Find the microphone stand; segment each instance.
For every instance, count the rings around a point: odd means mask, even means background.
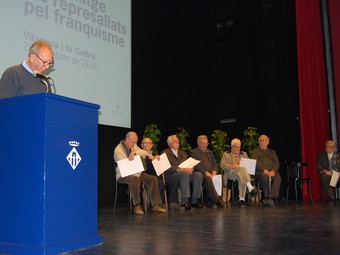
[[[51,93],[56,94],[56,89],[54,80],[50,77],[48,79],[52,81],[50,84],[51,92]],[[53,92],[52,90],[53,87]]]
[[[49,91],[49,87],[48,83],[46,79],[41,79],[41,82],[45,84],[46,88],[46,93],[50,92]]]
[[[56,89],[54,81],[51,77],[47,77],[49,78],[41,78],[42,83],[44,83],[46,87],[46,92],[50,92],[54,94],[56,94]],[[52,81],[51,83],[47,80],[51,80]],[[53,91],[52,89],[53,87]]]

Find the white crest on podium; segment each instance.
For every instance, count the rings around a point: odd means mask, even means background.
[[[80,143],[76,141],[69,141],[69,145],[73,148],[72,149],[69,154],[68,154],[66,158],[71,166],[74,171],[80,162],[81,160],[81,157],[76,149],[76,147],[78,147]]]

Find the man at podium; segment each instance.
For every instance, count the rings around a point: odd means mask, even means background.
[[[21,64],[12,66],[6,69],[1,78],[0,83],[0,98],[6,98],[27,95],[31,94],[47,92],[51,92],[50,85],[48,81],[48,77],[44,73],[48,70],[53,66],[53,55],[52,46],[48,43],[39,39],[30,46],[28,55],[28,59]]]

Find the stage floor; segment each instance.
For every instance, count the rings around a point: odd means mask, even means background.
[[[229,204],[224,209],[198,209],[187,211],[170,212],[165,214],[154,214],[150,213],[143,216],[136,216],[128,213],[126,205],[121,205],[113,216],[113,206],[104,206],[99,208],[99,234],[104,237],[104,243],[100,245],[66,253],[68,255],[110,255],[153,254],[157,255],[174,254],[274,254],[340,254],[340,205],[338,201],[333,207],[326,204],[316,203],[311,206],[308,202],[301,204],[290,202],[287,207],[285,203],[280,203],[278,207],[268,208],[261,205],[254,205],[241,208]]]

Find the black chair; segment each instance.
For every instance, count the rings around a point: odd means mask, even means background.
[[[238,194],[238,180],[232,180],[228,179],[228,185],[226,186],[230,187],[231,193],[231,200],[233,205],[237,204],[236,203],[235,195],[236,197]],[[246,195],[248,201],[248,205],[251,205],[252,200],[251,199],[250,193],[249,192],[247,188]]]
[[[129,190],[129,184],[124,183],[120,183],[116,181],[115,197],[114,202],[114,209],[113,211],[115,215],[117,202],[119,187],[125,188],[126,192],[128,196],[128,205],[129,213],[132,211],[133,207],[132,197]],[[150,202],[148,192],[144,184],[141,184],[140,191],[140,193],[142,197],[141,201],[145,213],[147,213],[148,209],[150,206]]]
[[[313,204],[312,193],[311,182],[311,178],[307,177],[303,177],[303,175],[302,171],[303,167],[307,166],[307,162],[287,162],[286,160],[287,179],[287,183],[286,202],[287,205],[288,201],[288,200],[290,188],[291,185],[294,185],[295,193],[295,200],[298,201],[298,189],[297,191],[298,185],[300,188],[301,200],[303,200],[302,195],[303,197],[303,187],[304,183],[308,184],[310,200],[310,203]]]
[[[238,185],[238,181],[236,180],[230,180],[229,178],[228,183],[229,188],[230,186],[231,194],[231,198],[232,204],[235,204],[235,190]]]
[[[119,186],[125,188],[128,195],[128,206],[129,212],[130,214],[133,205],[132,204],[132,198],[129,191],[129,186],[128,184],[120,183],[116,181],[115,184],[115,190],[114,207],[113,211],[114,215],[116,213],[116,209],[118,194]]]
[[[129,184],[123,183],[121,183],[116,180],[115,183],[115,187],[114,206],[113,212],[115,215],[116,211],[116,208],[118,195],[119,187],[121,187],[126,190],[128,197],[128,206],[129,214],[133,208],[132,196],[131,195],[129,190],[130,190]],[[141,184],[140,191],[142,196],[142,200],[143,208],[146,214],[148,208],[150,204],[149,196],[144,184]],[[114,162],[114,168],[116,171],[117,164],[118,163]]]

